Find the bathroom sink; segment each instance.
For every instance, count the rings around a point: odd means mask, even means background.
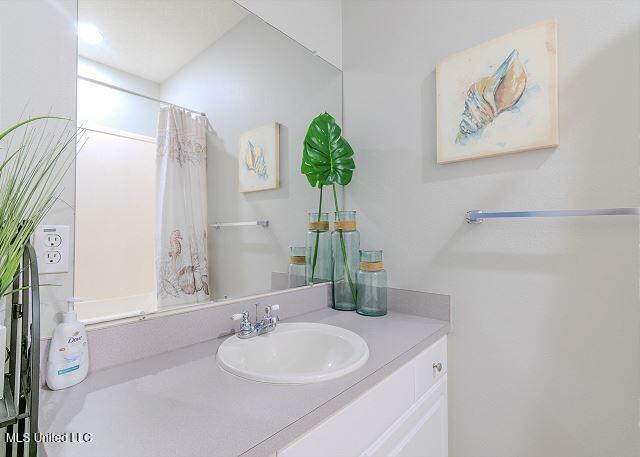
[[[277,325],[275,331],[247,339],[241,339],[234,335],[226,339],[220,346],[217,353],[217,359],[222,368],[241,377],[252,380],[272,383],[301,384],[319,382],[340,377],[356,370],[367,362],[369,355],[369,350],[366,342],[354,332],[335,326],[317,323],[285,323]]]

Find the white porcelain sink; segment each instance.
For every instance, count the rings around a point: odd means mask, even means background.
[[[241,377],[257,381],[274,383],[299,384],[319,382],[340,377],[352,372],[365,364],[369,356],[369,350],[365,341],[357,334],[348,330],[331,325],[315,323],[282,323],[272,332],[249,339],[241,339],[234,335],[226,339],[220,346],[217,353],[218,362],[226,370]]]

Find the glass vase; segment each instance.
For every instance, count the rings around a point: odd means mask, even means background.
[[[311,284],[331,281],[332,277],[332,260],[331,237],[329,229],[328,213],[309,213],[309,226],[306,239],[306,267],[307,283]]]
[[[300,287],[306,285],[307,281],[306,270],[306,246],[297,247],[290,247],[290,262],[288,272],[288,287],[291,288]]]
[[[332,234],[333,268],[333,296],[334,308],[338,310],[352,311],[356,309],[356,298],[357,294],[356,279],[360,254],[360,235],[356,228],[356,211],[340,211],[335,213],[334,230]]]
[[[370,251],[364,250],[360,252],[360,264],[357,276],[357,313],[366,316],[382,316],[387,314],[387,272],[383,269],[382,254],[382,250]]]

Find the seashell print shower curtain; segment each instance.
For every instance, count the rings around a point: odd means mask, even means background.
[[[159,115],[157,146],[157,192],[156,240],[157,294],[159,308],[171,306],[186,305],[209,300],[209,285],[207,255],[207,193],[206,170],[206,131],[207,121],[205,117],[172,106],[162,108]]]

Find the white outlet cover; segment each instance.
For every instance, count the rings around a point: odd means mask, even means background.
[[[33,235],[33,245],[36,251],[39,274],[65,273],[69,271],[69,254],[70,232],[70,226],[64,225],[39,225]]]

